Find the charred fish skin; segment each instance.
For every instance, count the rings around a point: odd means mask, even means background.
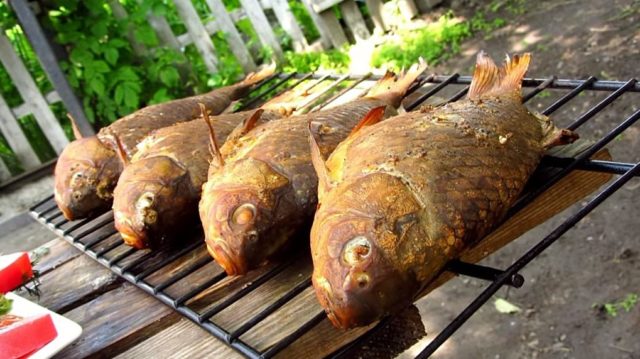
[[[55,196],[56,202],[66,218],[72,220],[88,217],[110,207],[112,203],[112,191],[115,187],[123,165],[117,157],[116,135],[128,159],[135,153],[137,144],[152,131],[180,122],[192,120],[198,116],[197,103],[205,103],[210,113],[216,114],[222,112],[232,101],[245,96],[255,84],[273,73],[275,68],[271,66],[248,76],[242,81],[233,85],[214,90],[206,94],[176,100],[143,108],[127,116],[100,130],[96,136],[80,138],[76,130],[76,140],[69,144],[59,156],[55,170]]]
[[[318,139],[320,151],[326,156],[346,137],[362,116],[374,108],[385,107],[387,116],[395,114],[396,99],[401,98],[408,87],[423,70],[424,66],[416,67],[400,80],[388,74],[366,97],[341,106],[315,113],[292,117],[257,127],[233,145],[223,146],[222,151],[225,158],[225,166],[210,171],[208,180],[203,187],[203,194],[200,203],[200,215],[205,233],[205,240],[211,254],[229,275],[241,275],[263,264],[288,246],[292,234],[311,218],[316,207],[318,180],[312,165],[307,136],[310,127]]]
[[[314,264],[313,283],[319,300],[334,325],[340,328],[349,328],[368,324],[400,309],[412,301],[419,291],[440,273],[448,261],[458,256],[461,250],[483,238],[502,218],[521,192],[527,180],[538,164],[546,147],[574,138],[573,134],[556,129],[546,117],[530,113],[521,102],[520,85],[530,61],[530,55],[516,56],[501,70],[482,52],[478,59],[468,99],[437,108],[426,109],[422,112],[404,114],[363,129],[339,146],[326,163],[328,190],[321,193],[311,233],[312,260]]]
[[[211,160],[211,154],[209,149],[210,135],[207,122],[203,118],[157,130],[138,145],[138,150],[122,173],[114,192],[113,209],[116,229],[120,232],[126,244],[139,249],[147,248],[158,249],[174,245],[184,231],[197,225],[197,204],[200,197],[202,185],[206,179]],[[221,143],[245,120],[257,111],[239,112],[212,117],[212,125],[215,129],[216,140]],[[268,121],[279,117],[276,113],[261,113],[259,121]]]

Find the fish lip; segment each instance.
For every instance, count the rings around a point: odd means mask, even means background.
[[[247,273],[248,269],[245,262],[232,254],[225,242],[221,240],[215,240],[211,241],[207,241],[207,246],[209,253],[213,256],[216,261],[225,271],[230,276],[239,275],[243,275]]]
[[[148,248],[148,239],[147,235],[143,232],[136,229],[134,225],[125,221],[120,221],[116,216],[115,225],[116,228],[120,234],[125,244],[126,244],[137,249],[144,249]]]

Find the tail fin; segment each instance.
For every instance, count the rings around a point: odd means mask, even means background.
[[[419,63],[413,65],[406,73],[402,72],[397,76],[391,72],[387,72],[368,92],[366,96],[384,100],[391,105],[397,108],[399,107],[403,97],[413,82],[427,69],[427,65],[424,59],[420,58]]]
[[[273,62],[270,64],[262,67],[259,71],[248,74],[245,78],[239,85],[246,86],[251,86],[259,82],[275,73],[276,68],[276,64],[277,63]]]
[[[520,56],[515,54],[513,58],[507,57],[504,67],[498,68],[491,58],[485,53],[481,51],[478,55],[471,85],[469,91],[468,99],[478,99],[490,96],[514,96],[521,97],[521,87],[524,76],[529,66],[531,56],[528,52]]]

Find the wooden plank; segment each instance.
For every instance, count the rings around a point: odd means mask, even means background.
[[[24,168],[29,169],[38,166],[41,162],[37,156],[19,125],[17,120],[13,115],[2,95],[0,95],[0,130],[9,145]]]
[[[256,65],[251,55],[234,23],[221,0],[205,0],[215,17],[218,28],[225,33],[226,38],[234,55],[241,65],[245,73],[247,73],[255,70]]]
[[[159,303],[156,299],[143,292],[132,285],[126,283],[121,286],[98,297],[91,301],[63,314],[83,327],[83,332],[80,338],[71,345],[58,354],[58,358],[82,358],[90,356],[110,357],[126,350],[137,343],[163,330],[178,321],[179,316],[168,307]]]
[[[117,20],[122,21],[126,23],[127,32],[127,36],[128,40],[132,47],[134,54],[139,57],[143,57],[147,55],[148,51],[144,45],[138,41],[135,37],[135,29],[134,24],[128,21],[128,14],[126,10],[118,0],[108,0],[108,4],[112,11],[114,16]]]
[[[412,0],[397,0],[397,5],[400,11],[400,12],[406,20],[410,20],[416,17],[419,13],[414,1]]]
[[[320,40],[323,48],[330,48],[332,45],[331,40],[329,34],[327,30],[324,26],[324,22],[318,13],[314,10],[310,0],[301,0],[307,10],[313,21],[320,35]]]
[[[23,103],[11,109],[15,118],[19,118],[23,117],[32,113],[29,104]],[[63,101],[57,91],[51,91],[45,95],[45,99],[48,104],[52,104]]]
[[[0,60],[4,66],[25,103],[30,105],[33,113],[38,124],[53,148],[59,154],[64,148],[68,141],[58,121],[40,92],[35,82],[22,62],[14,50],[9,40],[1,30],[0,32]]]
[[[340,4],[340,8],[344,17],[345,21],[350,29],[353,35],[356,42],[359,41],[365,40],[371,36],[363,17],[357,5],[354,0],[346,0]]]
[[[317,12],[317,13],[321,13],[342,2],[344,0],[311,0],[311,4],[313,8],[313,10]]]
[[[388,29],[383,19],[382,12],[382,0],[367,0],[365,1],[376,30],[380,33],[385,33]]]
[[[263,46],[268,47],[272,50],[275,57],[279,60],[283,60],[283,53],[278,40],[271,26],[258,1],[256,0],[239,0],[253,26],[258,37]]]
[[[39,288],[41,293],[39,297],[29,295],[23,292],[19,293],[28,299],[37,303],[55,312],[65,312],[80,305],[85,303],[98,296],[117,287],[122,281],[119,277],[109,270],[105,268],[86,255],[81,255],[65,263],[54,270],[40,276],[40,284]]]
[[[42,248],[35,251],[39,252],[47,252],[43,254],[40,259],[33,268],[39,271],[41,275],[45,275],[50,271],[75,258],[82,254],[78,249],[69,244],[64,239],[56,238],[38,248]]]
[[[319,14],[319,27],[323,28],[326,32],[330,40],[332,45],[336,48],[341,48],[343,45],[349,43],[340,23],[336,17],[333,11],[328,10]]]
[[[176,37],[172,31],[168,22],[164,16],[160,16],[156,15],[149,11],[146,16],[149,23],[154,30],[159,39],[160,43],[173,49],[177,51],[181,51],[180,45]],[[139,4],[143,0],[138,0]]]
[[[284,31],[292,38],[294,51],[303,51],[308,47],[308,43],[292,12],[287,0],[271,0],[271,6],[272,6],[277,19]]]
[[[179,322],[153,336],[115,357],[119,359],[138,358],[243,358],[240,354],[230,348],[207,332],[186,319],[181,319]]]
[[[218,73],[218,66],[219,62],[215,50],[214,46],[208,33],[201,21],[191,1],[189,0],[173,0],[179,15],[187,28],[188,33],[196,47],[198,49],[209,72],[214,73]]]
[[[11,176],[11,174],[8,168],[4,162],[0,158],[0,181],[4,181],[10,178]]]

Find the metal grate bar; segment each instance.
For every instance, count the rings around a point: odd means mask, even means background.
[[[63,230],[61,234],[66,235],[73,231],[74,231],[83,226],[87,224],[93,220],[93,218],[87,218],[85,219],[75,223],[71,226],[70,227]]]
[[[621,175],[628,171],[632,166],[631,164],[619,162],[596,160],[583,160],[576,167],[576,169],[598,172],[602,172]],[[564,168],[572,164],[574,160],[573,158],[564,158],[549,156],[545,156],[542,160],[541,165],[546,166]]]
[[[95,238],[89,241],[85,242],[80,242],[84,247],[86,249],[90,248],[102,241],[114,235],[119,233],[114,227],[111,231],[105,234],[98,236]]]
[[[637,79],[631,79],[596,105],[591,108],[577,119],[571,124],[567,128],[571,130],[575,130],[596,114],[607,106],[637,83]]]
[[[458,78],[459,74],[456,73],[446,78],[444,81],[433,87],[428,91],[422,95],[414,102],[406,107],[406,111],[412,111],[428,98],[432,96],[438,92],[449,84],[454,81]]]
[[[509,211],[507,218],[523,208],[539,195],[548,189],[576,167],[580,162],[589,158],[606,145],[621,133],[636,122],[640,117],[640,109],[626,119],[619,125],[599,140],[587,150],[577,156],[572,163],[553,176],[539,187],[520,198]]]
[[[522,101],[524,103],[528,102],[529,100],[547,88],[556,80],[556,76],[553,76],[548,78],[541,83],[531,91],[525,95],[523,96]]]
[[[107,262],[109,266],[113,266],[117,263],[138,251],[134,248],[130,247],[127,250],[117,255],[112,258],[107,260]]]
[[[280,264],[247,285],[220,303],[207,310],[198,316],[198,321],[203,322],[209,319],[213,316],[226,308],[257,288],[268,280],[280,273],[290,264],[286,262]]]
[[[324,311],[321,311],[308,321],[300,327],[263,353],[262,356],[264,358],[270,358],[274,356],[299,338],[326,318],[326,315]]]
[[[426,358],[433,354],[437,348],[441,345],[484,304],[499,290],[509,277],[515,274],[541,253],[600,204],[632,178],[640,173],[640,161],[630,170],[616,180],[600,193],[585,206],[558,227],[516,261],[501,275],[489,286],[432,341],[427,346],[416,358]]]
[[[302,77],[292,84],[277,92],[274,96],[275,97],[279,96],[290,90],[295,88],[303,82],[313,76],[313,73],[309,73]]]
[[[45,209],[38,212],[40,217],[45,219],[46,221],[46,215],[51,212],[59,208],[55,202],[51,204]]]
[[[301,282],[286,293],[273,303],[267,307],[229,335],[231,341],[239,337],[287,303],[296,296],[306,289],[311,286],[311,278],[309,277]]]
[[[464,262],[458,260],[454,260],[449,262],[447,270],[459,274],[489,281],[494,281],[505,272],[504,271],[493,268],[475,264]],[[524,277],[517,273],[508,278],[505,284],[519,289],[524,283]]]
[[[196,287],[192,289],[188,292],[174,300],[173,305],[175,306],[179,306],[183,304],[187,301],[206,289],[211,286],[217,283],[223,279],[227,277],[226,272],[223,271],[217,275],[211,278],[207,281]]]
[[[328,93],[338,86],[339,84],[343,82],[349,78],[349,75],[345,75],[336,80],[330,85],[328,87],[317,93],[312,95],[307,101],[295,111],[299,113],[314,103],[324,95]]]
[[[242,110],[246,109],[255,104],[259,101],[265,96],[296,75],[296,73],[291,73],[282,78],[264,91],[240,106],[238,110]]]
[[[124,245],[123,241],[121,239],[119,240],[114,242],[98,251],[95,251],[94,253],[96,257],[101,257],[107,253],[121,245]]]
[[[155,285],[153,289],[155,294],[161,291],[182,279],[188,275],[193,273],[207,264],[212,262],[214,260],[208,256],[202,258],[188,267],[166,280]]]
[[[50,195],[48,196],[42,200],[33,205],[31,208],[32,211],[36,211],[38,207],[39,207],[50,201],[54,199],[54,195]]]
[[[113,222],[113,217],[111,213],[111,212],[104,213],[106,214],[97,218],[99,219],[101,218],[97,223],[77,234],[73,235],[73,241],[76,242],[80,240],[82,238],[92,233],[98,228],[102,227],[107,224]]]
[[[466,95],[469,90],[469,88],[471,87],[467,86],[466,87],[459,91],[447,100],[447,103],[456,101],[460,99],[464,96]]]
[[[597,79],[595,77],[591,76],[582,83],[582,84],[569,92],[545,109],[542,113],[544,115],[548,115],[550,114],[562,106],[594,83]]]
[[[347,87],[335,94],[330,98],[323,102],[315,106],[310,112],[315,112],[320,110],[328,105],[345,94],[349,91],[353,89],[361,83],[371,77],[372,73],[368,73],[357,79]]]
[[[158,270],[162,268],[168,264],[176,260],[189,252],[201,247],[202,243],[198,242],[194,242],[193,244],[182,249],[174,253],[155,264],[147,268],[143,271],[138,274],[134,277],[136,281],[138,281],[152,274]]]

